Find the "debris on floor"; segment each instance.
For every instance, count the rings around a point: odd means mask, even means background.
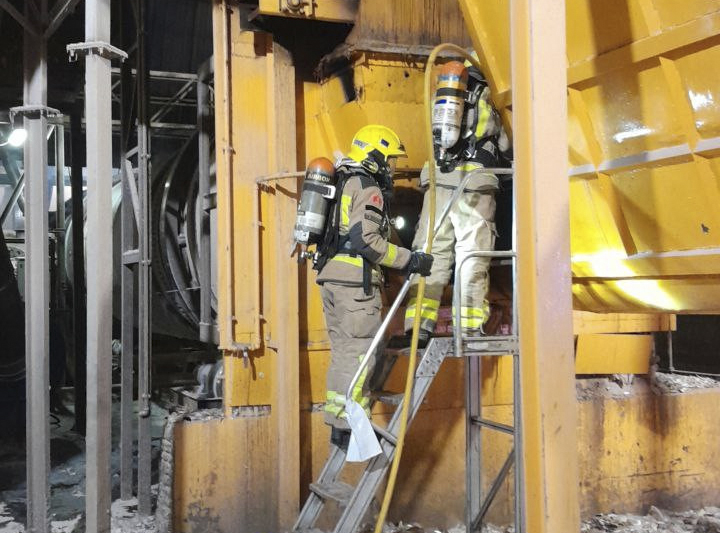
[[[720,387],[720,382],[712,377],[658,372],[654,372],[647,376],[619,375],[604,377],[590,377],[576,380],[576,396],[579,401],[586,401],[601,397],[618,399],[636,395],[652,394],[661,395],[684,393],[688,391]]]
[[[659,393],[663,394],[682,393],[690,390],[712,388],[720,386],[720,382],[713,377],[670,373],[658,372],[654,374],[653,386]]]
[[[664,511],[652,506],[647,515],[643,516],[616,514],[599,515],[582,524],[581,533],[604,533],[608,532],[617,533],[720,533],[720,508],[714,507],[706,507],[697,511],[674,512]]]
[[[84,438],[73,430],[74,419],[72,412],[54,415],[51,430],[51,467],[49,475],[50,493],[50,513],[51,533],[79,533],[85,530],[85,463]],[[25,533],[26,509],[25,452],[21,443],[7,443],[0,444],[0,533]],[[117,501],[112,504],[112,533],[150,532],[155,530],[154,517],[140,520],[134,511],[137,504]],[[152,447],[153,481],[157,478],[157,467],[159,463],[163,430],[168,413],[158,406],[153,406],[151,421],[152,427]],[[119,402],[115,401],[113,405],[113,418],[111,467],[112,498],[119,498]],[[157,495],[158,485],[152,485],[153,494]]]
[[[705,507],[696,511],[673,512],[651,507],[647,514],[643,516],[628,514],[605,514],[595,516],[581,524],[580,533],[720,533],[720,507]],[[383,528],[383,533],[466,533],[465,525],[459,525],[446,530],[430,529],[424,529],[416,524],[406,524],[400,523],[396,525],[390,524]],[[499,527],[492,525],[484,525],[481,533],[514,533],[514,526]]]

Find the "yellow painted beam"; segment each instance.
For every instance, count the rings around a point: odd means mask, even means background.
[[[569,205],[567,141],[567,82],[565,35],[565,2],[556,0],[511,0],[511,39],[513,98],[513,121],[517,201],[518,281],[516,287],[519,306],[522,413],[521,466],[524,478],[525,531],[536,533],[573,532],[579,530],[577,450],[576,441],[577,415],[574,400],[575,395],[570,266]]]
[[[298,185],[296,180],[257,183],[261,176],[295,171],[297,163],[296,78],[291,54],[264,32],[243,30],[242,18],[248,14],[235,3],[215,3],[214,16],[216,76],[216,109],[218,168],[218,233],[219,265],[223,286],[218,295],[222,302],[218,320],[223,326],[221,347],[224,351],[224,411],[231,416],[252,406],[268,406],[273,416],[264,418],[262,431],[271,435],[275,444],[253,452],[261,461],[248,460],[243,469],[243,475],[253,479],[265,462],[278,468],[270,492],[260,495],[250,492],[243,495],[248,507],[255,504],[249,501],[263,497],[272,501],[272,512],[263,514],[256,523],[265,523],[264,530],[286,530],[291,527],[299,509],[300,457],[298,445],[300,437],[299,275],[297,263],[290,258],[297,201]]]
[[[642,314],[620,313],[597,313],[574,310],[573,315],[573,330],[575,335],[595,333],[637,333],[661,331],[670,331],[676,329],[676,315],[666,314]]]
[[[649,370],[650,358],[652,350],[653,340],[652,335],[614,334],[579,334],[576,351],[575,371],[577,375],[589,374],[647,374]]]

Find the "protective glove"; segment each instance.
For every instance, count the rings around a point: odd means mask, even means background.
[[[406,271],[408,275],[415,273],[417,273],[424,277],[430,275],[433,262],[434,259],[432,255],[417,251],[412,251],[409,261],[406,267]]]

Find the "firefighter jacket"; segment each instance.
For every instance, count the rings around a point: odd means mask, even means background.
[[[411,252],[405,248],[399,247],[389,242],[390,232],[390,224],[382,192],[374,178],[356,166],[348,166],[350,174],[338,195],[336,208],[340,210],[339,215],[339,244],[337,253],[329,259],[318,274],[317,283],[331,282],[348,286],[363,286],[369,274],[367,269],[371,269],[372,285],[380,285],[382,281],[381,266],[398,269],[405,268],[409,261]]]

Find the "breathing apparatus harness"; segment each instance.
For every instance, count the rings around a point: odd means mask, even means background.
[[[347,181],[354,176],[360,175],[373,180],[378,184],[384,197],[383,208],[383,220],[388,221],[387,205],[392,193],[392,182],[391,171],[387,163],[380,163],[381,157],[365,158],[361,164],[347,158],[341,160],[336,168],[337,183],[335,197],[331,200],[328,210],[323,237],[318,244],[313,259],[313,269],[320,272],[331,259],[339,253],[345,253],[352,257],[361,257],[363,264],[363,288],[366,295],[372,294],[372,275],[373,265],[358,252],[352,245],[349,233],[345,235],[340,235],[341,217],[341,204],[340,199]]]

